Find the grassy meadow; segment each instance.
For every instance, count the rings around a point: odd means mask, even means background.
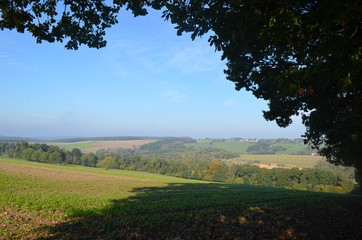
[[[64,144],[54,144],[56,145],[69,151],[70,151],[75,148],[77,148],[81,150],[91,148],[95,148],[100,146],[95,142],[97,141],[83,141],[81,142],[70,143]]]
[[[210,239],[358,239],[362,234],[362,196],[353,195],[332,194],[298,191],[276,188],[229,184],[190,180],[147,173],[117,170],[106,171],[101,169],[76,166],[63,166],[0,158],[0,234],[0,239]]]
[[[247,148],[255,143],[244,142],[234,141],[217,142],[211,141],[199,141],[201,142],[193,143],[188,143],[184,145],[188,147],[202,148],[206,148],[210,147],[217,148],[225,149],[225,150],[233,152],[242,154],[246,154],[247,152]]]

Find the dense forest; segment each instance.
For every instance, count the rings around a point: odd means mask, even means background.
[[[183,144],[192,141],[188,138],[166,138],[152,143],[146,144],[137,149],[98,150],[97,153],[82,153],[79,149],[75,148],[71,151],[66,150],[55,146],[43,144],[30,144],[26,141],[22,141],[17,143],[0,143],[0,153],[6,153],[9,157],[23,159],[31,161],[64,164],[72,164],[93,167],[101,167],[105,169],[121,169],[147,172],[186,178],[242,184],[257,185],[292,188],[292,189],[342,193],[352,191],[354,187],[353,183],[343,171],[332,171],[329,166],[321,164],[321,168],[313,168],[297,169],[299,168],[285,169],[278,168],[270,169],[262,168],[248,164],[240,165],[226,165],[222,160],[234,158],[238,156],[238,154],[215,148],[186,148]]]

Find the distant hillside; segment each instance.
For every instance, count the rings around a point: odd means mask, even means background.
[[[92,141],[113,141],[132,140],[158,140],[163,139],[168,137],[157,137],[139,136],[118,136],[116,137],[93,137],[75,138],[63,139],[59,139],[48,141],[51,142],[60,142],[69,143],[73,142]]]
[[[37,139],[30,138],[18,137],[1,136],[0,137],[0,142],[18,142],[22,141],[33,142],[41,142],[41,140]]]
[[[183,146],[184,144],[191,143],[196,143],[196,140],[193,139],[188,137],[165,137],[167,138],[158,139],[158,141],[151,143],[146,144],[141,146],[140,147],[141,150],[145,150],[158,151],[164,149],[173,149],[177,147]]]
[[[241,154],[272,154],[281,155],[285,154],[290,155],[316,155],[315,151],[311,149],[303,143],[303,140],[299,139],[292,140],[288,139],[261,139],[255,140],[221,139],[213,139],[211,140],[200,140],[196,143],[190,143],[184,144],[188,147],[203,148],[213,147],[214,148],[221,148],[233,152]]]

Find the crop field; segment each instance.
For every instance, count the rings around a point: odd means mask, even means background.
[[[137,148],[144,144],[150,143],[155,141],[157,140],[124,140],[120,141],[86,141],[67,143],[58,143],[54,142],[54,143],[50,142],[46,144],[53,145],[55,145],[70,151],[74,148],[77,148],[84,152],[95,152],[100,149],[123,148]]]
[[[247,149],[250,146],[256,144],[251,142],[229,141],[220,142],[214,141],[203,141],[201,142],[184,144],[187,146],[192,146],[196,148],[207,147],[221,148],[225,150],[242,154],[248,154]],[[270,145],[273,146],[281,146],[286,148],[286,150],[282,151],[276,152],[276,154],[295,154],[305,149],[306,149],[306,145],[305,145],[301,143],[277,143],[275,144]]]
[[[83,142],[65,143],[46,143],[49,145],[55,145],[70,151],[74,148],[77,148],[81,150],[92,148],[96,148],[99,147],[96,143],[96,141],[81,141]]]
[[[75,166],[63,166],[0,158],[0,239],[359,239],[362,234],[362,195],[350,195],[317,193],[266,187],[261,187],[190,180],[139,172],[114,170],[106,171],[101,169]]]
[[[310,168],[316,165],[318,161],[326,159],[320,156],[300,155],[241,155],[241,157],[228,160],[225,162],[232,164],[242,164],[246,162],[253,162],[258,161],[255,163],[261,164],[261,166],[266,167],[270,166],[271,167],[287,167]]]

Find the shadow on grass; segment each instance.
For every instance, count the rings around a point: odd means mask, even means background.
[[[211,184],[170,184],[166,187],[140,188],[134,189],[135,196],[124,199],[114,199],[111,204],[99,209],[78,209],[71,212],[71,221],[52,226],[45,226],[37,230],[50,233],[46,239],[359,239],[362,235],[362,197],[350,195],[336,195],[294,191],[281,189],[210,183]]]

